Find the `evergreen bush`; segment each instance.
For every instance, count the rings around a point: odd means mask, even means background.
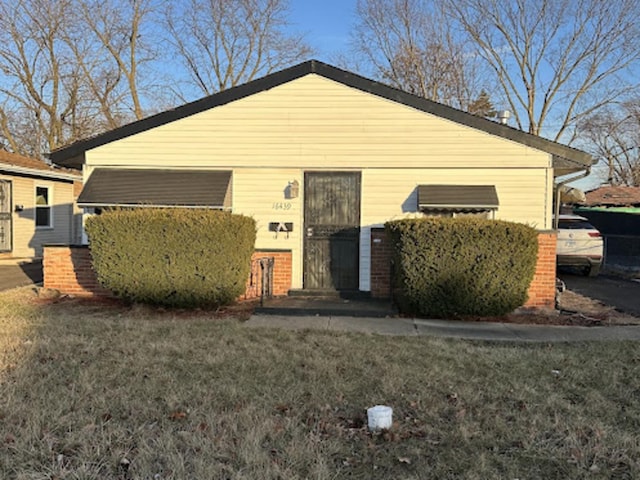
[[[526,302],[528,289],[534,275],[537,261],[538,243],[536,230],[527,225],[503,221],[468,218],[426,218],[393,221],[386,224],[386,230],[392,241],[394,270],[393,281],[394,295],[402,312],[411,314],[441,318],[469,315],[491,316],[509,313]]]
[[[93,264],[99,281],[116,295],[130,301],[177,307],[221,306],[231,303],[245,291],[256,235],[255,221],[249,217],[208,209],[171,209],[139,208],[135,209],[116,209],[88,219],[86,224]]]

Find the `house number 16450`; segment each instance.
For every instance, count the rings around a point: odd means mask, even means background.
[[[276,202],[272,204],[272,209],[275,210],[289,210],[293,207],[292,206],[291,202]]]

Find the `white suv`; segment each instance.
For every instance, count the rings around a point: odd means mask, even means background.
[[[602,261],[603,251],[603,241],[600,232],[589,223],[588,219],[575,215],[560,215],[558,225],[557,250],[557,266],[564,266],[577,267],[590,276],[594,276],[598,275]]]

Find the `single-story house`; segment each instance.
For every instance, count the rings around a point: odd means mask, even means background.
[[[602,234],[604,241],[604,264],[607,268],[640,270],[640,187],[622,186],[613,186],[607,185],[585,192],[585,201],[574,207],[574,212],[587,218]]]
[[[53,243],[76,243],[80,240],[81,230],[80,226],[82,211],[77,208],[75,201],[81,189],[82,176],[80,172],[49,165],[39,160],[0,150],[0,259],[15,258],[41,258],[44,244]]]
[[[593,159],[586,153],[402,91],[318,61],[312,60],[54,151],[49,156],[56,164],[83,169],[85,185],[77,203],[89,213],[113,206],[205,207],[222,209],[251,216],[257,220],[257,250],[286,255],[290,262],[286,272],[277,273],[275,281],[285,293],[289,289],[312,292],[331,290],[385,293],[388,272],[378,265],[384,241],[379,231],[387,220],[421,212],[450,216],[470,214],[530,224],[553,239],[543,243],[552,251],[547,262],[555,262],[555,236],[552,231],[554,178],[589,170]],[[545,266],[546,283],[545,304],[553,294],[555,264]]]

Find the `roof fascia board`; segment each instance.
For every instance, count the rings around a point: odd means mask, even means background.
[[[55,163],[64,164],[65,159],[78,156],[89,150],[105,144],[131,136],[202,112],[252,95],[278,86],[306,75],[310,72],[306,62],[287,69],[220,92],[216,94],[200,99],[134,122],[104,133],[53,151],[49,154],[49,158]]]
[[[72,181],[82,181],[82,176],[55,172],[51,172],[44,170],[35,169],[4,164],[0,164],[0,172],[5,172],[39,177]]]
[[[592,158],[589,154],[565,145],[486,119],[425,98],[416,96],[350,72],[344,71],[328,65],[320,63],[317,68],[317,73],[328,78],[355,88],[419,110],[461,124],[538,149],[574,162],[582,167],[589,166],[593,163]]]
[[[576,170],[583,169],[593,164],[591,155],[581,151],[466,112],[417,96],[361,76],[315,60],[314,59],[201,99],[149,117],[53,151],[49,155],[52,161],[64,165],[66,159],[77,156],[88,150],[201,112],[215,107],[223,105],[278,86],[312,73],[316,74],[345,85],[416,109],[494,135],[558,156],[576,163]]]

